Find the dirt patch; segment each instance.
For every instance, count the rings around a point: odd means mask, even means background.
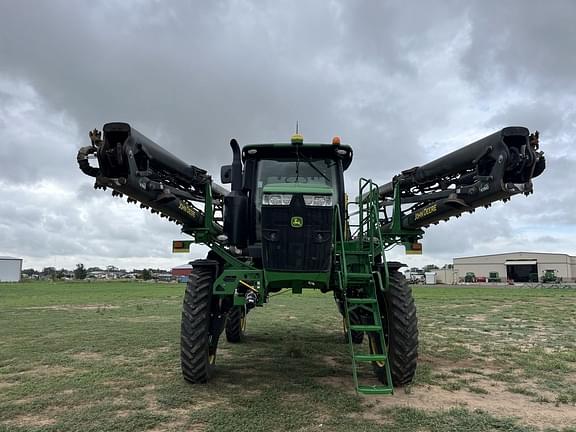
[[[322,384],[337,387],[342,391],[343,390],[350,393],[354,392],[353,385],[353,379],[351,375],[349,376],[328,376],[319,378],[318,381]]]
[[[530,323],[531,321],[519,318],[511,317],[506,317],[501,320],[507,323]]]
[[[107,310],[118,309],[119,306],[108,304],[83,304],[79,305],[55,305],[43,306],[25,307],[21,309],[28,310],[48,310],[63,311],[86,310],[98,310],[103,311]]]
[[[146,402],[147,406],[147,410],[148,410],[152,412],[157,412],[159,411],[159,407],[156,396],[156,386],[154,385],[148,385],[141,388],[145,391],[144,399]]]
[[[418,357],[418,362],[420,365],[427,364],[431,366],[436,371],[444,372],[444,370],[459,369],[480,369],[488,373],[497,371],[489,366],[489,363],[483,359],[481,361],[472,358],[466,359],[454,360],[439,358],[434,358],[423,355]]]
[[[32,397],[26,397],[28,398],[17,399],[10,402],[14,404],[17,405],[27,405],[33,403],[36,399]]]
[[[121,365],[132,364],[134,360],[131,358],[127,357],[123,355],[115,355],[110,357],[111,360],[113,364],[117,365]]]
[[[40,427],[49,426],[54,424],[58,421],[56,419],[45,416],[39,415],[22,415],[9,420],[2,423],[10,426],[27,427]]]
[[[220,403],[220,401],[216,401],[194,402],[193,406],[186,408],[178,408],[168,409],[160,407],[157,400],[156,393],[156,385],[147,385],[141,388],[145,393],[143,398],[146,403],[146,411],[155,414],[172,416],[172,420],[147,431],[150,432],[158,432],[177,431],[184,430],[193,432],[198,431],[204,431],[205,425],[201,424],[191,425],[187,425],[189,415],[191,410],[198,410],[212,407]],[[128,410],[122,410],[117,413],[118,416],[128,416],[133,413]]]
[[[520,423],[541,428],[547,428],[551,427],[562,428],[573,426],[576,422],[576,411],[573,406],[557,406],[533,402],[525,396],[498,390],[498,388],[490,387],[487,395],[472,393],[464,390],[454,391],[449,391],[435,387],[419,387],[413,388],[410,394],[399,390],[392,398],[366,398],[367,403],[375,404],[369,411],[373,411],[378,408],[399,406],[430,410],[445,410],[455,407],[462,407],[472,410],[481,410],[499,417],[510,417],[517,418]]]
[[[146,349],[142,350],[142,354],[147,358],[152,358],[158,355],[158,354],[167,353],[171,351],[172,347],[168,346],[163,346],[165,347],[161,347],[150,349]]]
[[[95,352],[91,352],[83,351],[84,352],[79,352],[71,355],[71,356],[74,360],[85,361],[99,361],[103,359],[103,355],[99,353]]]
[[[132,403],[132,401],[122,396],[113,397],[111,401],[113,405],[128,405]]]
[[[464,389],[456,391],[448,391],[436,386],[412,386],[409,393],[402,389],[396,389],[394,396],[360,396],[366,409],[362,414],[362,419],[369,419],[376,423],[385,423],[390,421],[382,411],[383,408],[408,407],[430,411],[441,410],[447,410],[457,407],[462,407],[471,411],[482,410],[496,417],[510,417],[518,419],[519,423],[543,429],[548,428],[556,428],[560,429],[570,427],[576,424],[576,411],[573,405],[562,405],[558,406],[548,403],[540,403],[532,401],[530,397],[509,392],[499,383],[486,385],[485,381],[482,387],[488,390],[490,394],[482,394],[472,393]],[[321,382],[353,393],[350,377],[322,377]]]
[[[570,374],[566,374],[565,377],[566,382],[567,382],[571,384],[576,386],[576,373],[568,373]]]
[[[117,411],[116,412],[116,416],[120,418],[124,418],[136,413],[138,412],[135,410],[119,410]]]
[[[217,361],[220,360],[226,360],[233,359],[234,357],[230,349],[228,348],[222,347],[218,347],[217,356]]]
[[[169,316],[164,316],[146,315],[148,316],[126,317],[118,317],[117,320],[133,323],[139,323],[160,322],[165,322],[172,321],[173,317]]]
[[[322,358],[324,363],[328,366],[332,368],[341,368],[342,364],[338,361],[341,357],[327,356],[323,356]]]
[[[256,397],[260,396],[263,392],[263,390],[261,389],[246,389],[242,390],[242,396]],[[212,405],[216,405],[219,403],[216,403]]]
[[[215,399],[217,400],[195,401],[193,405],[188,407],[189,408],[185,410],[184,409],[185,413],[189,413],[191,411],[196,411],[206,409],[208,409],[221,405],[227,401],[223,399]],[[221,407],[222,409],[226,409],[227,408]]]
[[[149,371],[149,367],[143,367],[137,369],[144,375],[151,379],[147,381],[152,381],[165,382],[171,378],[181,373],[178,371],[169,371],[171,370],[155,372],[157,371]]]
[[[427,332],[425,333],[429,336],[434,336],[432,337],[442,339],[446,339],[449,338],[445,335],[439,334],[437,333]],[[434,327],[432,326],[431,326],[429,327]]]
[[[122,388],[126,387],[126,386],[134,383],[135,382],[127,379],[120,379],[118,380],[110,380],[102,381],[103,386],[104,385],[109,386],[116,388]]]
[[[78,372],[80,370],[76,369],[57,365],[41,365],[36,367],[13,374],[12,375],[20,376],[22,375],[45,376],[59,376],[70,375]]]
[[[466,344],[461,345],[466,348],[470,351],[470,352],[478,354],[478,353],[482,353],[484,350],[484,346],[479,344],[466,343]]]
[[[8,382],[0,382],[0,390],[7,389],[16,385],[17,385],[16,383]]]
[[[487,333],[483,330],[478,328],[468,327],[445,327],[444,330],[448,331],[461,332],[465,332],[476,333],[484,335]],[[496,334],[499,332],[495,331],[492,331],[491,334]]]
[[[186,430],[188,432],[201,432],[205,430],[207,426],[200,424],[186,425],[186,421],[182,420],[175,421],[163,424],[152,429],[146,430],[149,432],[166,432]]]

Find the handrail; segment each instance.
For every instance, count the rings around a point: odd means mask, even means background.
[[[359,219],[358,238],[360,245],[364,246],[364,238],[369,239],[369,248],[371,256],[374,258],[379,255],[385,264],[384,243],[381,228],[380,230],[379,207],[379,197],[378,186],[372,180],[361,178],[359,182],[359,196],[365,197],[359,204]],[[388,270],[386,265],[384,265],[384,270],[385,278],[380,285],[386,290],[388,281]]]
[[[344,243],[344,233],[342,223],[341,213],[339,209],[339,205],[337,203],[334,208],[335,217],[334,222],[335,227],[334,232],[339,234],[340,240],[339,242],[335,239],[334,241],[335,247],[339,243],[340,248],[340,263],[343,281],[343,286],[347,288],[348,281],[348,277],[346,257]]]

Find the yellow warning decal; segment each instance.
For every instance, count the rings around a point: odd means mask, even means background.
[[[186,240],[174,240],[172,246],[172,252],[175,253],[189,253],[190,249],[190,245],[192,244],[192,241]]]
[[[421,255],[422,253],[422,244],[416,241],[417,242],[409,243],[404,243],[405,249],[407,255]]]

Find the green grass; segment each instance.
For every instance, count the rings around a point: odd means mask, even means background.
[[[348,347],[342,343],[341,321],[330,294],[307,292],[302,296],[287,294],[272,297],[270,305],[249,314],[247,343],[232,345],[222,340],[218,355],[216,373],[210,385],[192,386],[182,380],[179,368],[179,334],[182,285],[145,283],[26,283],[0,285],[0,431],[138,431],[142,430],[267,431],[383,431],[458,431],[462,430],[493,431],[570,430],[568,424],[555,420],[553,409],[571,412],[576,402],[576,291],[520,288],[415,288],[421,333],[420,361],[415,384],[391,397],[359,397],[353,392]],[[502,395],[541,413],[542,421],[522,416],[522,410],[492,410],[489,399]],[[446,398],[442,407],[437,401]]]

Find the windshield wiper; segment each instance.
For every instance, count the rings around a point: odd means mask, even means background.
[[[328,184],[332,183],[331,182],[331,180],[317,167],[312,163],[312,161],[307,159],[306,162],[317,172],[328,181]]]

